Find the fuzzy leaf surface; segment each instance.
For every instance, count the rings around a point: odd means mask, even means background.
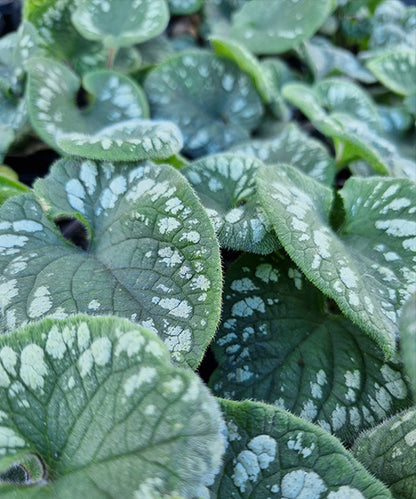
[[[218,475],[211,489],[211,498],[226,499],[237,497],[243,499],[261,499],[272,497],[277,499],[292,498],[319,498],[326,497],[330,499],[353,498],[360,499],[386,499],[392,497],[387,488],[379,481],[371,476],[364,468],[342,445],[338,440],[321,429],[283,410],[264,404],[249,401],[239,402],[218,399],[228,427],[228,445],[223,466],[223,472]]]
[[[184,139],[184,152],[193,157],[218,152],[249,138],[249,132],[259,124],[263,110],[262,102],[249,75],[244,72],[233,62],[208,52],[200,51],[191,51],[170,58],[151,71],[145,81],[144,87],[150,104],[152,118],[172,120],[180,128]]]
[[[333,184],[335,173],[335,163],[328,151],[321,142],[310,137],[305,133],[294,123],[290,123],[284,127],[282,131],[276,136],[272,138],[262,139],[254,139],[248,142],[234,146],[231,150],[236,153],[251,156],[259,159],[263,162],[267,164],[287,163],[295,166],[307,174],[326,185],[330,186]]]
[[[328,17],[333,6],[332,0],[324,0],[318,3],[313,0],[282,0],[278,2],[271,2],[267,0],[247,1],[233,16],[230,35],[237,40],[244,44],[255,54],[275,54],[287,51],[315,33]]]
[[[66,320],[47,319],[22,328],[0,338],[0,408],[1,420],[0,429],[1,467],[14,456],[19,464],[23,452],[36,453],[46,466],[47,472],[43,485],[30,487],[1,487],[0,497],[50,497],[59,498],[82,497],[133,497],[134,493],[143,498],[155,497],[168,490],[189,498],[198,495],[218,469],[224,444],[221,412],[215,400],[195,374],[188,370],[172,366],[167,348],[154,334],[124,319],[112,317],[95,318],[79,315]]]
[[[212,347],[219,366],[210,379],[210,385],[216,395],[237,400],[252,399],[266,402],[289,411],[335,434],[344,441],[350,441],[363,429],[378,423],[391,414],[408,407],[410,395],[403,368],[396,360],[385,363],[383,354],[370,338],[356,326],[341,316],[330,313],[325,307],[324,297],[303,275],[290,260],[277,255],[266,257],[255,257],[251,255],[239,258],[227,271],[224,288],[223,319]]]
[[[282,244],[291,257],[311,281],[325,294],[334,299],[345,315],[367,332],[389,357],[394,351],[398,333],[398,315],[404,303],[416,285],[415,245],[416,225],[414,214],[416,194],[416,185],[409,180],[376,178],[367,179],[350,178],[340,192],[346,214],[342,229],[336,234],[328,222],[333,199],[332,191],[289,165],[265,165],[258,173],[258,193],[262,204]]]
[[[128,46],[148,40],[160,34],[167,26],[169,19],[169,10],[165,0],[106,0],[100,1],[80,0],[71,16],[71,20],[79,32],[87,39],[95,41],[101,41],[105,47],[115,48]]]
[[[0,240],[0,284],[3,294],[1,314],[3,332],[7,332],[27,322],[39,319],[47,314],[62,317],[79,312],[98,315],[113,314],[129,318],[154,331],[165,341],[176,362],[196,367],[213,335],[219,318],[221,289],[221,274],[218,243],[209,219],[189,185],[175,169],[167,165],[141,164],[99,164],[86,160],[64,159],[56,163],[48,177],[36,183],[34,194],[11,198],[2,206]],[[62,237],[53,221],[63,217],[76,217],[87,227],[83,237],[88,246],[85,250]]]
[[[210,217],[218,236],[221,247],[229,248],[235,250],[242,250],[266,254],[271,252],[280,246],[269,221],[257,198],[255,178],[258,168],[262,164],[259,160],[235,154],[224,153],[210,156],[198,160],[181,170],[193,187]]]
[[[88,73],[83,79],[83,86],[93,97],[95,101],[84,109],[79,109],[75,103],[75,98],[80,86],[79,78],[68,68],[60,63],[37,57],[30,62],[28,93],[29,111],[33,125],[43,140],[60,152],[95,159],[115,161],[128,161],[152,158],[162,159],[179,152],[182,142],[179,130],[171,122],[155,122],[148,120],[148,106],[144,93],[136,83],[126,76],[116,72],[103,70]]]
[[[387,484],[396,498],[413,499],[416,488],[416,406],[394,417],[375,428],[363,434],[355,443],[352,450],[356,458],[365,465],[368,470]]]

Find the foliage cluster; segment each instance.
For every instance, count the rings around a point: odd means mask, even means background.
[[[31,497],[242,498],[413,498],[416,493],[416,167],[414,156],[416,105],[416,8],[389,0],[25,0],[20,29],[0,38],[0,162],[37,148],[52,148],[61,158],[29,188],[5,165],[0,174],[0,497]],[[216,364],[203,383],[198,375],[212,353]]]

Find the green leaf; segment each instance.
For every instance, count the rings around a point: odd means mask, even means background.
[[[128,46],[148,40],[163,32],[169,22],[169,10],[165,0],[107,0],[92,2],[88,0],[79,0],[70,18],[78,31],[87,39],[95,41],[101,41],[105,47],[114,48]]]
[[[250,77],[233,62],[208,52],[200,51],[189,51],[173,57],[158,65],[146,78],[144,86],[150,105],[152,116],[156,119],[169,119],[178,125],[184,137],[184,152],[192,157],[218,152],[249,138],[249,132],[259,124],[263,110],[261,100]]]
[[[212,496],[221,499],[228,499],[233,497],[257,499],[272,498],[318,498],[325,497],[329,499],[354,498],[369,498],[379,499],[392,497],[387,488],[380,482],[371,476],[365,469],[342,445],[338,440],[319,428],[298,418],[287,412],[268,405],[247,401],[241,403],[219,399],[223,411],[228,429],[228,445],[223,467],[223,473],[218,475],[214,485],[210,487]]]
[[[252,53],[243,45],[231,39],[217,36],[209,37],[215,53],[234,62],[239,66],[241,70],[245,72],[251,76],[258,91],[264,102],[270,102],[270,84],[260,63]]]
[[[334,195],[329,189],[289,165],[270,166],[262,166],[258,173],[258,192],[260,200],[274,227],[281,243],[292,258],[310,280],[325,294],[334,299],[346,316],[365,330],[389,357],[395,349],[395,344],[398,333],[398,315],[402,306],[416,285],[416,267],[414,261],[416,226],[414,219],[416,188],[415,183],[405,179],[361,178],[350,178],[340,192],[346,215],[344,223],[338,234],[329,226],[329,217]]]
[[[187,15],[192,14],[200,10],[203,5],[203,0],[168,0],[169,9],[172,15]]]
[[[0,162],[2,162],[5,157],[10,146],[13,142],[15,137],[15,133],[12,127],[8,124],[0,123]],[[0,91],[0,102],[2,101],[1,90]]]
[[[416,54],[414,50],[409,48],[397,48],[370,59],[366,65],[381,83],[394,92],[406,96],[410,96],[416,92]]]
[[[218,244],[209,219],[189,185],[175,169],[167,165],[95,163],[87,160],[64,159],[57,162],[46,179],[37,181],[34,188],[38,199],[32,194],[11,198],[1,207],[0,254],[0,285],[3,292],[1,315],[3,332],[12,330],[28,321],[36,320],[48,314],[61,318],[79,312],[98,315],[111,314],[127,317],[158,333],[168,346],[175,361],[197,367],[214,333],[219,318],[221,290],[221,272]],[[80,235],[85,244],[78,246],[63,239],[52,219],[77,218],[87,227]]]
[[[414,395],[416,399],[416,294],[413,294],[406,303],[403,310],[400,322],[400,329],[401,341],[400,348],[404,364],[407,368],[407,372],[411,381]]]
[[[327,310],[324,297],[303,275],[290,260],[279,255],[255,258],[251,255],[245,255],[237,260],[227,271],[224,287],[223,320],[212,347],[219,365],[210,380],[210,386],[216,395],[237,400],[253,399],[266,402],[287,410],[335,434],[344,441],[351,442],[360,431],[383,420],[389,415],[409,406],[409,391],[402,366],[396,360],[385,363],[383,353],[366,334],[348,320]]]
[[[29,65],[29,76],[28,89],[29,111],[33,125],[42,139],[58,151],[88,158],[121,161],[129,161],[150,158],[166,158],[178,152],[182,145],[180,133],[172,123],[151,121],[147,119],[148,113],[147,101],[143,92],[137,84],[126,76],[116,72],[101,70],[89,73],[83,79],[83,86],[93,97],[93,102],[85,109],[80,109],[75,105],[76,94],[80,85],[78,77],[68,68],[61,63],[41,58],[34,58]]]
[[[220,154],[203,158],[180,170],[189,181],[197,194],[211,219],[222,247],[238,250],[242,250],[265,254],[273,251],[280,246],[264,211],[261,207],[256,194],[255,176],[258,168],[262,163],[258,160],[234,154]]]
[[[339,78],[332,78],[318,82],[314,88],[298,83],[287,84],[282,90],[283,96],[302,111],[320,132],[333,139],[337,155],[337,161],[342,165],[356,159],[365,159],[377,172],[402,177],[404,169],[409,169],[402,163],[415,162],[402,156],[393,143],[382,135],[380,119],[375,105],[360,87]],[[330,110],[329,114],[326,109]]]
[[[300,49],[300,53],[304,55],[308,64],[313,72],[316,79],[321,79],[335,72],[344,74],[365,83],[374,83],[375,79],[373,75],[361,65],[357,58],[349,51],[332,44],[327,38],[320,36],[316,36],[305,42]]]
[[[16,96],[23,94],[23,82],[26,69],[26,65],[29,59],[39,52],[38,48],[39,36],[35,28],[31,23],[25,21],[20,24],[19,29],[15,32],[10,33],[0,39],[0,79],[4,79],[7,84]]]
[[[0,140],[0,156],[1,160],[6,155],[9,148],[18,138],[26,134],[30,128],[28,112],[26,101],[25,99],[18,96],[14,96],[10,87],[4,87],[0,84]]]
[[[2,166],[0,166],[0,205],[7,199],[12,196],[19,194],[23,192],[29,191],[29,188],[24,185],[17,180],[15,180],[3,174]]]
[[[171,365],[167,349],[154,334],[126,320],[111,317],[97,318],[77,316],[66,320],[45,319],[0,338],[0,367],[1,453],[7,457],[17,454],[18,462],[23,451],[37,455],[47,468],[47,479],[40,486],[0,490],[2,497],[25,497],[28,489],[36,497],[68,498],[73,497],[154,497],[168,490],[189,497],[200,495],[218,470],[224,443],[221,412],[215,400],[194,373]]]
[[[413,499],[416,488],[416,408],[414,407],[389,420],[364,434],[356,442],[352,450],[356,458],[363,463],[370,472],[387,484],[396,498],[407,499]]]
[[[243,43],[255,54],[275,54],[285,52],[294,47],[315,33],[329,15],[335,3],[331,0],[323,0],[318,3],[313,0],[282,0],[278,2],[271,2],[267,0],[248,1],[232,17],[231,37]]]
[[[0,176],[5,177],[8,179],[15,181],[18,181],[19,178],[17,173],[11,168],[5,165],[1,164],[0,165]]]
[[[72,0],[25,0],[23,8],[23,18],[31,22],[35,27],[40,37],[40,46],[47,52],[48,56],[61,61],[67,61],[78,71],[82,73],[89,71],[98,67],[104,67],[106,59],[106,53],[101,43],[88,41],[76,30],[71,20],[71,16],[77,4]]]
[[[296,167],[317,180],[329,186],[333,184],[335,173],[335,162],[321,142],[310,137],[305,133],[294,123],[290,123],[284,127],[279,135],[270,139],[256,139],[249,142],[240,144],[230,149],[236,153],[255,157],[267,164],[288,163]]]
[[[291,117],[291,111],[281,94],[282,85],[294,79],[294,78],[288,65],[281,60],[276,58],[266,58],[261,61],[262,69],[268,81],[270,96],[270,101],[267,105],[277,119],[284,121],[288,121]]]

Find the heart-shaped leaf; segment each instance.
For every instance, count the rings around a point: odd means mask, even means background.
[[[305,133],[294,123],[290,123],[283,128],[280,134],[275,137],[268,139],[254,139],[249,142],[240,144],[230,149],[236,153],[255,157],[267,164],[288,163],[298,168],[312,177],[321,182],[330,186],[333,182],[335,174],[335,162],[321,142],[310,137]]]
[[[241,69],[251,76],[258,91],[264,102],[270,102],[270,84],[259,61],[256,58],[245,46],[232,39],[216,36],[212,36],[210,40],[214,50],[219,55],[229,59],[236,63]]]
[[[51,58],[63,61],[68,61],[78,71],[82,73],[95,69],[99,66],[104,67],[106,60],[106,53],[101,43],[87,40],[76,30],[71,20],[71,16],[76,6],[76,2],[72,0],[25,0],[23,7],[23,17],[34,25],[40,37],[40,45],[47,53]]]
[[[416,489],[416,408],[413,407],[382,424],[376,428],[365,433],[356,442],[352,450],[356,458],[365,465],[370,472],[387,484],[396,498],[412,498]]]
[[[338,234],[329,225],[330,210],[333,202],[333,194],[328,188],[289,165],[267,165],[258,170],[258,192],[260,200],[276,231],[280,241],[291,257],[307,276],[321,291],[335,300],[345,315],[364,329],[389,356],[394,351],[398,330],[398,318],[403,304],[416,287],[415,243],[416,227],[414,220],[416,189],[415,183],[405,179],[361,178],[350,178],[340,192],[346,216]]]
[[[159,334],[168,346],[175,361],[196,367],[213,335],[219,318],[221,290],[221,271],[218,245],[212,225],[188,183],[175,169],[167,165],[143,164],[97,164],[91,161],[64,159],[56,163],[47,179],[38,181],[35,186],[36,195],[30,194],[9,199],[1,208],[0,253],[0,286],[2,290],[1,312],[4,331],[9,331],[29,321],[41,318],[46,314],[62,317],[79,312],[101,315],[112,314],[130,318]],[[50,217],[60,218],[78,217],[87,228],[87,234],[81,232],[82,243],[79,247],[63,239]],[[49,218],[44,215],[42,206],[47,211]]]
[[[412,384],[415,400],[416,398],[416,294],[413,294],[404,306],[400,322],[401,348],[402,357]]]
[[[380,81],[388,88],[397,93],[406,96],[413,95],[416,91],[416,54],[413,49],[400,47],[382,54],[371,59],[367,62],[367,66],[377,78]]]
[[[313,0],[282,0],[278,2],[271,2],[267,0],[247,1],[232,17],[231,36],[245,44],[254,54],[275,54],[287,51],[315,33],[324,22],[330,13],[334,2],[330,0],[323,0],[318,3]]]
[[[222,471],[211,488],[211,497],[226,499],[237,497],[243,499],[262,499],[266,498],[287,499],[301,498],[356,499],[387,499],[392,497],[387,488],[379,481],[370,475],[365,469],[342,445],[338,440],[319,428],[296,417],[290,413],[268,405],[247,401],[242,403],[218,399],[228,427],[228,445]]]
[[[165,0],[106,0],[95,2],[88,0],[81,0],[76,3],[76,7],[71,17],[72,22],[80,33],[87,39],[95,41],[101,41],[106,47],[115,48],[131,45],[145,41],[159,35],[167,26],[169,19],[169,10]]]
[[[192,163],[181,171],[189,181],[195,190],[212,221],[222,247],[238,250],[242,250],[266,254],[271,252],[280,246],[269,222],[256,196],[255,176],[258,168],[262,163],[258,160],[234,154],[219,154],[201,159]]]
[[[261,100],[250,77],[231,61],[207,52],[199,51],[191,51],[168,59],[157,66],[146,79],[144,86],[149,100],[152,116],[157,119],[169,119],[178,125],[184,137],[184,150],[188,155],[195,157],[224,150],[237,143],[249,139],[249,132],[257,126],[263,111]]]
[[[300,49],[300,53],[305,57],[308,64],[313,72],[316,79],[322,79],[334,72],[339,72],[365,83],[374,83],[376,78],[366,69],[361,64],[355,56],[349,51],[332,44],[327,38],[320,36],[316,36],[309,40],[304,42]]]
[[[216,395],[237,400],[253,399],[273,404],[315,423],[346,441],[351,441],[361,430],[381,421],[389,415],[409,406],[409,392],[402,366],[396,362],[384,362],[383,353],[359,328],[341,316],[332,314],[326,309],[323,295],[299,272],[292,262],[277,256],[255,258],[251,255],[239,258],[227,271],[224,291],[223,320],[213,345],[213,350],[219,365],[209,382]]]
[[[171,123],[163,122],[155,122],[145,119],[148,115],[147,101],[141,88],[132,80],[126,76],[115,72],[102,70],[89,73],[83,78],[83,87],[94,96],[94,102],[83,111],[75,105],[75,97],[80,85],[78,77],[68,68],[60,63],[41,58],[34,58],[29,65],[29,82],[28,87],[29,109],[32,123],[43,140],[59,151],[88,158],[118,161],[128,161],[149,158],[167,158],[180,150],[182,144],[179,130]]]
[[[299,83],[291,83],[282,88],[283,96],[302,111],[320,132],[332,138],[337,154],[337,159],[340,164],[348,163],[355,159],[364,159],[379,173],[399,176],[403,175],[402,163],[415,162],[403,157],[392,142],[382,136],[377,110],[369,98],[363,99],[365,93],[352,84],[333,77],[330,82],[323,80],[316,85],[320,87],[320,91]],[[328,100],[325,94],[334,96],[332,102]],[[350,90],[354,90],[352,95],[348,95]],[[328,113],[325,108],[329,108],[332,112]]]
[[[46,468],[45,479],[37,486],[2,490],[1,497],[25,497],[29,489],[29,496],[62,498],[75,497],[157,497],[168,491],[190,497],[201,495],[218,470],[224,446],[223,425],[220,408],[195,373],[171,365],[167,349],[155,335],[126,320],[111,317],[97,318],[77,316],[66,320],[45,319],[0,338],[0,446],[2,467],[14,457],[19,465],[22,453],[36,454]]]

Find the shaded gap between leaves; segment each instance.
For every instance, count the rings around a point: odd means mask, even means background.
[[[87,251],[89,246],[90,241],[89,241],[87,228],[77,219],[73,217],[60,217],[55,220],[55,224],[59,229],[63,237],[69,241],[82,250]]]

